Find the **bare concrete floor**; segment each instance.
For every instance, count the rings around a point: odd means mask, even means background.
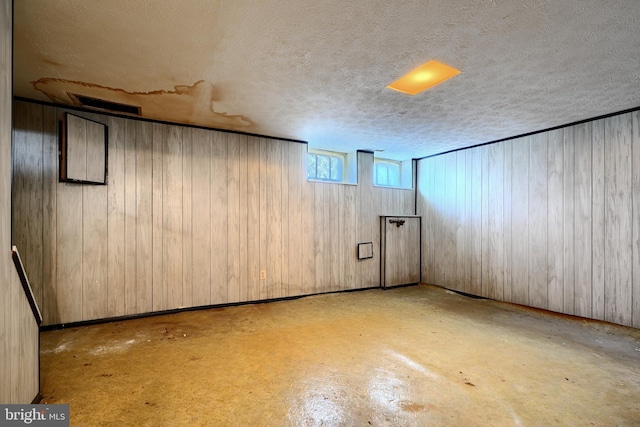
[[[72,425],[193,426],[406,426],[443,425],[466,426],[607,426],[640,425],[640,330],[554,314],[493,301],[470,299],[433,286],[422,285],[413,287],[315,296],[291,301],[206,310],[41,333],[41,362],[43,403],[70,403]]]

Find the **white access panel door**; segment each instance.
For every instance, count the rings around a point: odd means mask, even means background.
[[[381,216],[381,287],[388,287],[419,283],[421,271],[420,265],[421,259],[420,249],[421,227],[421,217],[415,216]]]

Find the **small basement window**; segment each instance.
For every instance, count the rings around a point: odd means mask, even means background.
[[[400,187],[400,179],[402,167],[401,162],[387,159],[374,159],[374,185],[383,186]]]
[[[374,157],[373,178],[373,183],[375,186],[379,186],[399,188],[407,188],[409,189],[413,187],[413,161],[411,160],[403,161]]]
[[[341,153],[326,151],[315,151],[309,151],[307,155],[307,178],[311,180],[327,181],[332,182],[345,182],[345,154]]]

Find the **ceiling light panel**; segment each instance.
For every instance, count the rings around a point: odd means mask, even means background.
[[[460,73],[460,71],[450,66],[435,60],[431,60],[414,69],[386,87],[406,94],[415,95],[425,90],[443,82],[448,79]]]

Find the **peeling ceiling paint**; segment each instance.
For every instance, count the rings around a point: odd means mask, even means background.
[[[640,0],[565,0],[556,3],[545,0],[407,0],[403,1],[267,0],[256,2],[222,0],[108,0],[21,0],[14,5],[14,95],[37,100],[72,103],[69,92],[142,106],[143,117],[310,141],[311,147],[334,150],[381,149],[386,157],[405,160],[517,135],[640,106]],[[436,59],[463,71],[451,80],[413,97],[385,89],[387,85],[411,69],[431,59]]]
[[[249,119],[241,115],[228,115],[224,113],[214,111],[213,104],[220,95],[213,84],[203,81],[199,81],[190,86],[184,85],[175,86],[173,91],[159,90],[147,92],[130,92],[117,88],[111,88],[88,83],[50,78],[44,78],[33,82],[33,87],[55,103],[70,105],[80,105],[77,100],[78,95],[139,107],[141,117],[162,121],[166,121],[247,132],[252,130],[253,124]]]

